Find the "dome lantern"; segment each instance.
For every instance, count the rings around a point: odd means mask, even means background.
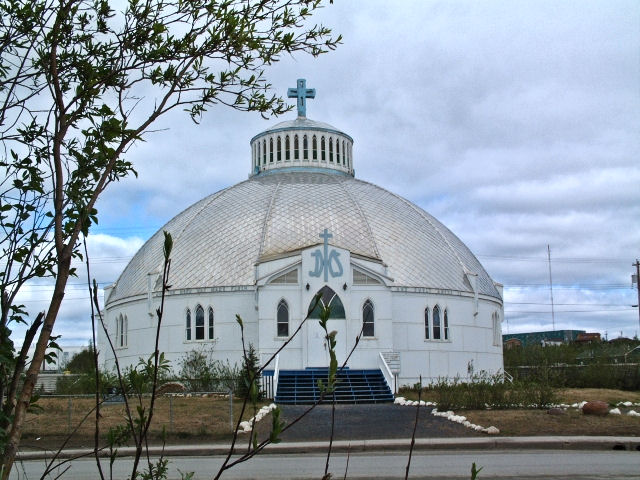
[[[297,98],[297,118],[292,121],[284,121],[253,137],[250,142],[252,155],[252,176],[270,173],[275,170],[298,171],[319,170],[354,176],[353,159],[352,154],[353,140],[349,135],[326,123],[314,121],[306,117],[306,98],[315,98],[316,90],[306,88],[306,79],[298,79],[296,88],[288,88],[288,98]]]

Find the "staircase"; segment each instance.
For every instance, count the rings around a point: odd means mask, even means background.
[[[360,370],[344,369],[338,373],[335,396],[336,396],[336,403],[381,403],[393,401],[394,397],[380,370]],[[275,398],[275,404],[309,404],[314,403],[320,398],[320,393],[317,380],[321,380],[326,386],[328,374],[328,368],[311,368],[304,370],[280,370],[277,391]],[[332,395],[327,395],[323,401],[329,404],[332,400]]]

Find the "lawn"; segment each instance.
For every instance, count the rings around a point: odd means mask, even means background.
[[[496,426],[502,435],[511,436],[534,435],[608,435],[640,436],[640,417],[609,415],[605,417],[584,416],[578,409],[568,409],[564,415],[549,415],[545,410],[515,409],[511,410],[461,410],[456,413],[467,417],[470,422],[487,427]],[[228,442],[231,437],[230,412],[229,399],[224,396],[164,397],[158,398],[151,428],[151,442],[157,444],[161,442],[161,431],[167,430],[167,444],[218,442]],[[23,433],[22,449],[53,449],[59,447],[72,429],[76,429],[66,447],[93,447],[94,423],[93,400],[89,398],[77,398],[43,397],[37,402],[41,409],[40,413],[30,413],[27,417]],[[558,394],[560,402],[570,404],[586,400],[602,400],[613,404],[623,401],[640,402],[640,392],[632,392],[602,389],[559,389]],[[104,405],[101,410],[100,426],[103,440],[107,430],[124,422],[124,407],[122,403]],[[234,426],[241,409],[241,401],[233,400]],[[248,411],[243,418],[248,420],[253,414]],[[402,392],[407,398],[413,395]],[[87,413],[89,418],[82,422]],[[269,422],[269,416],[262,422]],[[633,407],[639,412],[640,407]]]

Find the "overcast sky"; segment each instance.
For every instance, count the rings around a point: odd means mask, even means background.
[[[605,332],[611,337],[636,335],[639,326],[636,291],[631,288],[632,264],[640,255],[640,6],[634,1],[401,2],[337,0],[313,18],[342,34],[345,42],[335,51],[317,58],[287,57],[266,72],[276,91],[282,94],[300,78],[306,78],[308,87],[317,89],[316,99],[308,101],[307,117],[334,125],[354,137],[354,165],[357,178],[373,182],[416,203],[444,223],[470,247],[495,281],[505,284],[505,333],[552,329],[547,244],[551,249],[555,327]],[[270,120],[220,107],[209,111],[199,126],[178,111],[154,126],[159,130],[129,152],[140,175],[113,186],[99,203],[100,224],[89,239],[94,275],[102,285],[113,282],[142,243],[172,217],[202,197],[246,179],[251,167],[249,138],[280,120],[295,118],[295,112]],[[86,344],[90,336],[89,305],[80,278],[72,280],[56,330],[66,344]],[[38,299],[45,287],[34,287],[30,293],[32,310],[46,308]]]

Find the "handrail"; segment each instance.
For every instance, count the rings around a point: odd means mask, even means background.
[[[279,353],[275,358],[274,368],[273,383],[273,394],[274,402],[277,392],[278,383],[279,377]]]
[[[381,362],[381,370],[385,379],[393,394],[395,395],[396,391],[396,385],[395,378],[381,352],[379,354],[379,365]]]

